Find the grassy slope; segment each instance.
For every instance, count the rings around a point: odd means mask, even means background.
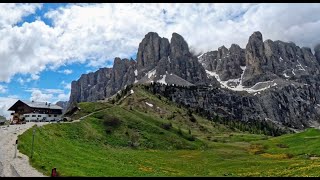
[[[81,111],[76,114],[74,118],[99,110],[104,110],[91,116],[80,122],[64,124],[50,124],[37,129],[35,141],[34,157],[31,161],[32,165],[49,176],[51,168],[56,167],[61,176],[309,176],[319,176],[320,160],[311,160],[301,154],[319,154],[317,150],[319,145],[317,138],[320,134],[319,130],[310,130],[300,134],[291,134],[275,138],[232,131],[225,126],[211,122],[195,115],[196,122],[191,122],[186,110],[177,106],[163,98],[160,99],[138,87],[134,87],[134,93],[128,96],[115,105],[104,103],[80,103]],[[30,156],[32,133],[30,129],[20,136],[19,150],[25,154]],[[107,127],[102,123],[104,115],[118,117],[121,121],[120,127],[111,128],[111,133],[106,131]],[[128,145],[131,133],[137,133],[139,137],[139,145],[136,149]],[[172,128],[167,130],[162,128],[162,124],[172,123]],[[189,128],[195,140],[190,142]],[[182,135],[178,133],[181,128]],[[154,106],[148,106],[146,102]]]

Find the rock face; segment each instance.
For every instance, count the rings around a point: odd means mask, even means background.
[[[256,32],[250,36],[245,52],[246,56],[246,63],[247,67],[245,72],[243,76],[243,85],[247,86],[251,86],[259,82],[266,81],[278,78],[284,78],[289,77],[299,78],[304,75],[308,75],[319,74],[319,69],[320,65],[316,58],[312,53],[310,48],[301,48],[293,43],[287,43],[279,41],[274,42],[270,40],[262,41],[262,36],[260,32]]]
[[[224,46],[220,47],[217,51],[213,51],[203,54],[199,59],[200,63],[201,62],[205,69],[212,71],[217,73],[222,81],[225,81],[229,79],[235,79],[240,78],[241,75],[243,71],[243,67],[245,66],[245,51],[235,44],[232,44],[230,48],[228,49]]]
[[[55,104],[63,108],[62,112],[64,113],[66,110],[68,105],[68,101],[59,101]]]
[[[173,32],[170,42],[165,38],[160,38],[157,33],[148,33],[142,41],[139,46],[137,57],[137,63],[138,79],[143,79],[139,82],[143,83],[150,82],[158,82],[168,83],[166,78],[170,76],[174,76],[177,78],[170,78],[172,79],[181,78],[188,82],[182,85],[199,84],[206,84],[208,81],[205,70],[199,62],[197,58],[190,53],[188,45],[181,35]],[[172,84],[179,84],[179,81],[175,82],[173,80]]]
[[[320,64],[320,44],[316,45],[314,49],[315,53],[315,56],[319,64]]]
[[[198,61],[198,59],[190,53],[188,45],[181,35],[174,33],[172,35],[171,42],[165,38],[161,38],[156,32],[151,32],[147,34],[139,45],[136,61],[125,59],[115,58],[113,68],[102,68],[93,73],[83,74],[80,79],[71,83],[71,93],[68,106],[70,107],[80,102],[103,100],[115,94],[127,85],[135,83],[141,83],[160,82],[164,84],[175,84],[183,86],[189,86],[197,84],[205,84],[209,81],[204,68]]]
[[[170,47],[168,39],[164,38],[160,38],[158,34],[154,32],[149,32],[144,38],[140,44],[139,45],[137,56],[137,63],[138,77],[139,79],[144,76],[147,72],[151,70],[157,65],[160,60],[160,59],[165,58],[169,56]]]
[[[187,43],[181,35],[173,33],[170,42],[167,38],[162,38],[155,32],[147,33],[139,45],[136,60],[115,58],[113,68],[102,68],[95,72],[82,75],[79,80],[72,82],[71,93],[68,108],[79,102],[103,100],[112,96],[129,84],[142,83],[142,84],[156,82],[167,85],[175,84],[182,87],[160,86],[155,91],[178,103],[193,107],[197,107],[228,118],[244,121],[269,120],[278,124],[296,129],[301,129],[312,126],[319,126],[320,112],[320,44],[314,48],[315,54],[312,53],[310,48],[300,47],[292,43],[268,40],[263,41],[263,35],[259,32],[255,32],[250,36],[245,49],[233,43],[229,49],[224,46],[196,57],[190,51]]]
[[[104,99],[113,95],[127,85],[134,83],[135,77],[135,72],[134,74],[136,62],[133,60],[115,58],[113,68],[100,68],[98,71],[87,74],[83,74],[78,81],[72,81],[71,86],[71,91],[70,98],[68,104],[68,109],[74,105],[79,102],[91,102],[99,100],[104,100]]]
[[[195,108],[201,108],[215,115],[217,114],[221,117],[225,117],[228,119],[239,120],[247,122],[268,120],[273,122],[281,127],[289,127],[295,129],[303,129],[307,127],[316,126],[318,127],[320,122],[320,92],[319,83],[317,84],[308,86],[304,85],[289,85],[284,87],[280,90],[274,88],[256,95],[248,94],[241,94],[227,89],[211,87],[213,88],[196,86],[192,88],[171,86],[167,87],[160,86],[159,84],[155,85],[152,91],[156,93],[164,96],[176,103]]]

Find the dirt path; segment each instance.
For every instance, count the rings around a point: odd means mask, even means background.
[[[17,136],[21,134],[34,125],[41,126],[49,123],[43,122],[39,123],[28,122],[27,124],[15,125],[10,125],[9,127],[5,126],[0,126],[0,177],[41,177],[45,176],[39,172],[29,164],[29,157],[21,153],[17,149],[17,154],[16,158],[14,157],[15,151],[15,143],[17,139]]]
[[[25,124],[5,126],[0,126],[0,177],[46,177],[30,165],[29,161],[29,157],[21,153],[17,149],[17,154],[16,158],[14,157],[15,151],[15,142],[18,136],[23,133],[28,129],[32,127],[33,125],[42,126],[50,122],[29,122]],[[63,122],[66,123],[70,123],[79,122],[83,119],[94,114],[105,109],[103,109],[91,113],[71,122]]]

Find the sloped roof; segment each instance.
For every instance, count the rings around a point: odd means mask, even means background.
[[[63,108],[57,105],[48,103],[46,102],[41,102],[29,101],[21,100],[22,102],[26,104],[30,107],[35,108],[41,108],[56,109],[63,109]]]
[[[28,106],[32,108],[39,108],[54,109],[60,109],[62,110],[63,108],[59,106],[54,104],[50,104],[50,105],[49,107],[49,103],[45,102],[38,102],[32,101],[18,100],[15,104],[20,101]],[[13,104],[12,108],[14,106]],[[10,107],[9,110],[11,109]]]

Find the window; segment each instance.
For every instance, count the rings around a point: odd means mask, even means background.
[[[48,117],[51,117],[51,115],[48,115]]]
[[[25,115],[25,117],[29,117],[29,115]]]
[[[36,117],[36,115],[32,115],[32,117]]]
[[[38,115],[38,117],[41,117],[41,115]]]
[[[57,115],[54,115],[54,117],[57,117]]]

